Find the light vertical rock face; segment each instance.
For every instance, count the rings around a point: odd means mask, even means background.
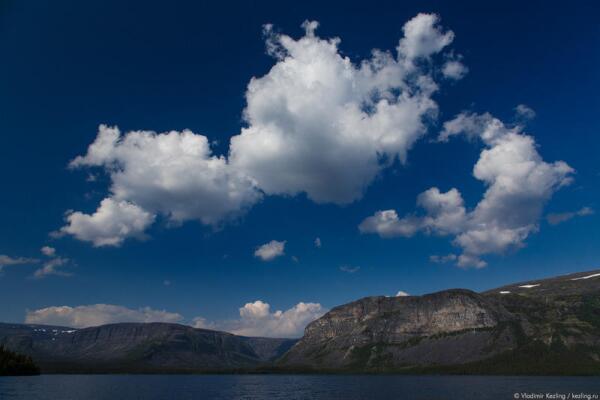
[[[386,348],[386,353],[393,358],[394,353],[401,353],[407,343],[412,339],[455,334],[489,330],[508,318],[508,313],[501,307],[488,301],[485,297],[468,290],[450,290],[423,296],[393,297],[369,297],[333,309],[324,316],[308,325],[304,336],[285,356],[283,364],[290,366],[313,365],[314,364],[339,367],[352,365],[357,362],[358,353],[366,346],[378,346]],[[443,362],[446,355],[441,353],[436,362]]]
[[[492,327],[497,324],[498,313],[480,296],[467,290],[453,290],[420,297],[375,297],[367,298],[333,309],[324,317],[310,324],[305,331],[305,339],[315,338],[319,340],[350,335],[391,343],[402,341],[416,335],[431,335],[443,332],[451,332],[469,329]]]
[[[480,294],[464,289],[449,290],[422,296],[396,297],[370,297],[337,307],[307,326],[304,337],[279,360],[278,366],[295,369],[388,371],[419,368],[441,368],[463,366],[453,370],[469,373],[547,373],[551,374],[578,373],[600,373],[600,273],[596,270],[571,275],[509,285]],[[541,356],[546,357],[544,362],[539,361]]]

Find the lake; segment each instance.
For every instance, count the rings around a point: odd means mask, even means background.
[[[545,399],[600,399],[600,379],[596,377],[509,377],[467,376],[321,375],[43,375],[30,377],[0,377],[0,399],[48,400],[140,400],[177,399],[259,400],[266,399],[329,399],[350,400],[367,399],[446,400],[490,400],[538,398]]]

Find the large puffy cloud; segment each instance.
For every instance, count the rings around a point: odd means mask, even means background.
[[[509,127],[489,114],[480,115],[464,113],[445,123],[438,140],[445,141],[454,135],[463,134],[472,139],[480,138],[486,146],[473,170],[473,175],[488,186],[482,199],[472,211],[466,212],[460,193],[455,188],[443,194],[436,188],[430,189],[419,196],[418,204],[427,212],[422,216],[410,215],[400,219],[393,210],[380,211],[365,220],[359,227],[362,232],[378,234],[383,237],[398,236],[411,236],[420,230],[442,235],[455,235],[453,243],[463,250],[457,258],[457,265],[465,267],[483,267],[487,264],[479,257],[491,253],[500,254],[523,246],[527,237],[538,229],[538,223],[545,205],[555,191],[571,182],[571,176],[574,170],[563,161],[548,163],[543,160],[537,151],[534,139],[523,133],[520,126]],[[387,219],[382,222],[381,215],[388,215]]]
[[[480,128],[484,142],[489,147],[483,150],[472,172],[476,178],[483,181],[489,187],[471,215],[468,228],[456,238],[456,243],[463,248],[464,254],[473,257],[488,253],[500,253],[510,248],[521,247],[525,239],[533,232],[537,231],[543,207],[557,189],[570,183],[573,169],[563,161],[551,163],[544,162],[538,152],[533,137],[518,132],[518,128],[499,128],[504,125],[499,120],[489,117]],[[490,132],[489,126],[493,126],[493,130],[504,131],[504,134],[483,135]]]
[[[146,210],[165,215],[173,222],[177,223],[196,218],[206,224],[214,224],[253,203],[260,197],[250,180],[230,167],[225,158],[213,155],[206,137],[187,130],[181,132],[173,131],[161,134],[148,131],[134,131],[122,136],[117,128],[101,126],[96,141],[89,147],[87,155],[78,157],[70,163],[72,167],[87,166],[103,166],[110,172],[112,182],[111,191],[114,199],[130,201]]]
[[[65,306],[54,306],[26,312],[25,322],[31,324],[43,324],[64,326],[78,328],[82,328],[113,323],[128,322],[160,322],[177,323],[183,320],[182,315],[161,310],[155,310],[148,307],[136,309],[132,309],[121,306],[105,304],[94,304],[96,305],[79,306],[75,307]]]
[[[382,167],[382,159],[405,161],[407,152],[418,138],[425,134],[424,118],[435,113],[437,106],[430,96],[438,88],[424,69],[415,67],[413,62],[439,52],[452,41],[452,32],[444,33],[437,27],[437,16],[421,14],[405,24],[405,36],[400,42],[396,58],[390,52],[374,51],[373,56],[356,65],[338,51],[339,39],[324,40],[314,35],[315,23],[305,23],[306,35],[298,40],[267,30],[270,53],[279,60],[265,77],[251,79],[246,96],[247,104],[244,115],[248,125],[241,134],[231,139],[230,162],[251,175],[266,193],[293,195],[304,191],[315,202],[348,203],[357,200]]]
[[[89,147],[87,153],[74,159],[70,165],[74,168],[88,166],[105,168],[111,178],[111,196],[104,199],[95,213],[90,215],[78,212],[67,215],[67,224],[61,231],[70,234],[81,240],[90,241],[96,246],[119,245],[128,237],[143,237],[143,233],[154,221],[156,215],[161,214],[174,224],[195,218],[206,224],[216,224],[224,219],[235,216],[258,200],[260,195],[249,178],[232,169],[225,158],[212,155],[207,138],[188,131],[159,134],[147,131],[133,131],[122,136],[118,128],[101,125],[96,139]]]
[[[198,328],[214,329],[221,330],[240,335],[247,336],[270,337],[284,337],[293,338],[302,336],[305,326],[309,323],[323,315],[326,311],[319,303],[308,303],[300,302],[293,307],[285,311],[278,310],[272,313],[269,304],[260,300],[246,304],[239,309],[240,318],[235,320],[222,321],[216,322],[210,322],[201,317],[196,317],[194,326]]]
[[[72,168],[97,167],[105,169],[111,178],[110,194],[93,214],[71,213],[61,231],[98,246],[119,245],[128,237],[141,237],[159,214],[174,224],[196,219],[207,225],[217,225],[241,214],[259,200],[263,194],[292,195],[304,193],[315,202],[343,204],[358,200],[381,169],[397,161],[405,162],[409,149],[426,131],[426,121],[436,115],[437,105],[431,96],[438,90],[431,71],[438,68],[430,59],[452,43],[454,34],[439,27],[439,18],[432,14],[420,14],[406,23],[395,55],[388,51],[373,50],[371,57],[357,64],[339,53],[339,39],[322,39],[315,35],[316,22],[305,22],[305,35],[298,39],[274,32],[272,26],[266,26],[267,50],[277,60],[266,76],[251,78],[246,94],[247,105],[243,113],[246,125],[238,135],[231,138],[228,157],[213,155],[206,137],[189,131],[161,133],[138,131],[123,134],[115,127],[100,126],[97,138],[89,147],[87,153],[71,161]]]

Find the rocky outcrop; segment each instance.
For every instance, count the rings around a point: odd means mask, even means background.
[[[306,327],[304,336],[277,362],[280,368],[296,370],[418,371],[477,373],[570,373],[600,373],[600,270],[542,280],[515,284],[479,294],[466,290],[449,290],[422,296],[393,297],[370,297],[337,307]]]
[[[308,325],[303,338],[285,355],[280,365],[300,367],[309,366],[321,368],[368,367],[375,368],[404,363],[443,363],[454,362],[458,359],[476,360],[488,354],[484,350],[490,343],[492,329],[511,318],[510,314],[500,305],[490,302],[483,296],[468,290],[450,290],[423,296],[391,297],[369,297],[333,309],[324,316]]]

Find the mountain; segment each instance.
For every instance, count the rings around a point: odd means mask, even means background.
[[[306,326],[304,337],[277,362],[278,368],[296,371],[338,371],[432,373],[548,374],[600,374],[600,270],[510,285],[482,293],[459,289],[448,290],[422,296],[390,297],[369,297],[334,308],[322,317]]]
[[[0,346],[31,357],[43,372],[81,373],[104,372],[176,373],[207,372],[363,372],[491,374],[600,374],[600,270],[520,283],[480,293],[462,289],[453,289],[420,296],[390,297],[369,297],[336,307],[306,327],[303,338],[299,340],[242,337],[227,333],[164,323],[123,323],[80,329],[56,326],[13,324],[0,324]]]
[[[0,344],[11,350],[31,356],[44,372],[139,372],[156,373],[226,371],[255,368],[269,363],[283,354],[296,342],[290,339],[252,338],[233,335],[228,333],[194,328],[178,324],[156,323],[120,323],[82,329],[53,326],[13,324],[0,324]]]

